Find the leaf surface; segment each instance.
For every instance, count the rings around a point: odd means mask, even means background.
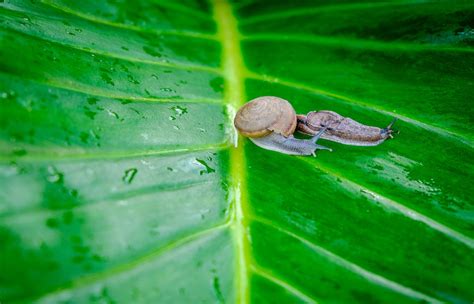
[[[151,1],[4,0],[0,4],[0,110],[0,301],[51,303],[106,302],[135,303],[175,303],[374,302],[471,302],[474,297],[474,205],[470,188],[474,181],[473,123],[474,63],[473,34],[474,6],[469,2],[428,2],[302,1],[296,6],[287,1]],[[299,114],[315,110],[332,110],[368,125],[384,127],[396,116],[399,135],[377,147],[355,147],[320,141],[335,152],[320,151],[317,158],[283,155],[258,148],[245,138],[237,138],[231,121],[237,109],[248,100],[268,94],[288,99]]]

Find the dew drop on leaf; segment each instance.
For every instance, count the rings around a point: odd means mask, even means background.
[[[187,113],[188,113],[188,111],[186,107],[180,106],[174,106],[170,108],[173,110],[177,117],[179,117]]]
[[[95,105],[97,103],[98,99],[93,97],[89,97],[88,99],[87,97],[87,103],[90,105]]]
[[[158,52],[152,48],[147,46],[144,46],[143,49],[146,53],[154,57],[162,57],[162,55]]]
[[[221,291],[220,288],[220,284],[219,279],[216,275],[213,280],[213,288],[216,296],[219,303],[223,303],[225,302]]]
[[[122,178],[123,181],[128,184],[131,184],[136,175],[138,171],[136,168],[129,168],[131,169],[127,169],[124,173],[124,176]]]
[[[140,84],[140,82],[133,77],[133,76],[129,74],[128,76],[127,74],[127,77],[128,81],[134,84]]]
[[[107,113],[111,116],[116,117],[114,118],[118,119],[120,118],[118,114],[115,112],[108,109],[107,108]]]
[[[199,159],[196,158],[196,161],[203,166],[204,166],[204,170],[202,170],[200,171],[200,175],[214,173],[215,171],[215,169],[214,169],[207,164],[205,160]]]
[[[112,79],[107,73],[103,72],[99,75],[101,75],[101,79],[106,82],[106,83],[111,85],[114,86],[115,86],[115,84]]]
[[[62,183],[63,181],[63,177],[64,177],[63,173],[59,172],[54,166],[49,166],[48,169],[48,173],[47,180],[52,183]]]

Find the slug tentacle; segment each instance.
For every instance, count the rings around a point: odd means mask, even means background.
[[[393,133],[397,132],[393,130],[392,127],[394,124],[398,119],[399,118],[394,118],[390,124],[385,128],[380,131],[383,133],[383,136],[386,136],[390,138],[393,138],[392,132]]]

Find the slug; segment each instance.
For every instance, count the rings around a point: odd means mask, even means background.
[[[323,110],[321,111],[314,111],[310,112],[306,115],[297,115],[297,126],[296,130],[301,133],[314,136],[316,134],[321,130],[325,129],[325,132],[321,134],[321,138],[332,141],[348,145],[363,146],[377,146],[388,138],[393,138],[392,134],[393,132],[392,127],[396,120],[396,118],[385,128],[380,128],[372,126],[366,126],[350,118],[342,116],[335,112]]]

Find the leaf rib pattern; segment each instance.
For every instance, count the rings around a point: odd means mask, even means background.
[[[42,41],[46,41],[61,47],[69,48],[83,52],[91,54],[92,56],[97,55],[107,58],[117,59],[126,61],[130,62],[143,63],[145,64],[180,69],[195,71],[203,71],[218,74],[222,74],[222,70],[208,66],[202,65],[191,65],[179,62],[173,63],[168,62],[164,60],[149,60],[128,56],[124,56],[119,54],[103,51],[98,49],[78,47],[72,44],[56,41],[36,36],[30,33],[20,31],[16,29],[5,27],[6,30],[14,32],[20,35],[25,35],[33,39]],[[5,11],[12,11],[17,12],[17,11],[5,9]]]
[[[161,31],[145,30],[142,28],[137,26],[109,21],[104,19],[98,18],[94,16],[82,13],[72,10],[67,7],[61,6],[53,3],[49,1],[44,1],[42,2],[51,7],[72,15],[79,17],[83,19],[98,23],[105,24],[113,27],[127,29],[132,30],[138,32],[158,34],[165,34],[197,38],[208,40],[216,40],[216,37],[213,35],[204,33],[196,32],[192,32],[184,30],[180,31],[175,31],[165,30]]]
[[[192,146],[176,149],[149,151],[115,151],[103,153],[91,150],[63,154],[61,150],[37,150],[34,154],[23,156],[20,160],[31,163],[52,160],[120,159],[191,153],[202,151],[226,151],[229,155],[230,208],[223,222],[187,233],[141,256],[95,273],[86,274],[73,279],[65,285],[37,296],[33,300],[40,302],[57,301],[64,294],[70,294],[85,288],[92,288],[96,283],[106,281],[116,275],[123,274],[197,240],[222,231],[231,231],[234,250],[234,277],[235,303],[249,304],[252,298],[251,277],[255,275],[283,288],[305,303],[316,303],[320,301],[306,293],[303,286],[293,283],[276,269],[268,269],[258,263],[254,257],[251,235],[251,223],[258,223],[298,241],[318,255],[323,256],[327,261],[347,270],[373,284],[416,300],[434,303],[441,303],[437,296],[424,293],[390,279],[390,275],[376,272],[332,251],[323,244],[318,244],[278,222],[253,213],[252,199],[248,194],[247,174],[251,174],[246,158],[244,140],[235,133],[226,134],[226,142],[201,146]],[[361,43],[363,48],[385,50],[390,49],[423,51],[428,50],[472,52],[469,48],[435,48],[430,46],[366,41],[361,39],[345,40],[322,36],[283,36],[279,34],[259,34],[244,36],[239,31],[239,25],[256,23],[277,18],[306,14],[307,9],[251,17],[238,24],[234,9],[245,7],[245,2],[233,6],[226,0],[213,0],[214,19],[217,25],[217,35],[183,31],[162,31],[158,33],[218,41],[222,46],[221,67],[181,65],[128,57],[95,49],[86,50],[67,44],[23,33],[22,35],[49,42],[57,46],[107,58],[153,66],[163,66],[173,68],[203,71],[221,75],[224,79],[223,103],[219,98],[193,98],[181,99],[120,95],[91,85],[70,81],[63,82],[54,78],[34,79],[30,81],[65,90],[94,96],[129,101],[224,104],[227,108],[226,117],[231,122],[236,110],[246,102],[245,80],[255,79],[268,83],[274,83],[319,95],[333,98],[336,103],[348,104],[398,118],[408,123],[472,147],[472,141],[464,135],[400,114],[394,113],[376,105],[305,84],[251,71],[245,65],[240,43],[245,40],[281,40],[302,41],[308,38],[311,43],[352,46]],[[450,227],[437,219],[407,206],[403,202],[373,191],[370,187],[339,174],[336,170],[306,158],[295,159],[340,180],[355,191],[364,192],[376,198],[370,200],[381,204],[381,208],[393,209],[403,216],[413,221],[420,222],[454,241],[473,249],[474,240]],[[117,193],[107,198],[95,201],[73,209],[85,209],[91,206],[108,204],[124,199],[160,191],[169,191],[217,183],[212,181],[165,185],[156,184],[125,193]],[[115,28],[156,34],[158,32],[131,25],[117,23],[75,11],[47,0],[45,4],[61,11],[95,23],[104,24]],[[310,9],[310,13],[322,10],[342,10],[356,8],[382,7],[403,4],[408,2],[383,3],[345,4]],[[163,7],[207,20],[207,15],[179,5],[170,4]],[[22,210],[26,216],[45,210],[32,208]],[[10,156],[1,154],[0,163],[11,161]],[[7,213],[0,215],[0,220],[7,219],[16,215]],[[214,280],[214,288],[219,299],[219,286]],[[238,143],[236,147],[229,147],[230,140]],[[20,33],[12,28],[11,32]]]
[[[388,289],[391,289],[397,292],[422,301],[426,301],[430,303],[443,303],[437,299],[392,281],[380,275],[371,272],[335,254],[320,246],[315,244],[308,240],[268,220],[254,216],[251,216],[253,220],[260,223],[282,232],[303,243],[314,250],[316,253],[326,257],[330,261],[343,267],[374,283],[374,284],[382,286]]]
[[[375,2],[353,3],[343,3],[332,5],[323,5],[316,7],[308,7],[304,8],[288,9],[283,12],[277,12],[266,14],[256,15],[256,16],[247,18],[241,21],[241,25],[246,25],[255,23],[259,23],[272,20],[279,19],[284,19],[289,17],[298,16],[304,17],[309,16],[315,13],[323,11],[340,11],[356,9],[368,10],[389,7],[397,6],[414,4],[414,1],[394,1],[392,2]]]
[[[56,299],[61,298],[61,294],[65,294],[77,289],[86,288],[100,282],[102,282],[116,275],[129,272],[141,265],[153,260],[173,250],[217,231],[224,230],[229,226],[230,222],[225,222],[200,231],[198,231],[173,241],[166,245],[151,251],[147,254],[127,263],[118,265],[117,267],[108,269],[103,272],[81,277],[72,282],[66,286],[59,288],[52,292],[42,295],[30,300],[40,303],[47,303],[51,301],[56,301]]]
[[[299,160],[318,169],[347,183],[351,187],[358,191],[366,193],[377,199],[374,200],[389,208],[395,210],[404,216],[413,220],[421,222],[433,229],[436,230],[450,238],[464,244],[474,250],[474,240],[471,238],[459,232],[454,230],[422,213],[412,209],[399,202],[395,201],[365,187],[354,181],[347,178],[316,162],[313,162],[305,158],[296,158]]]
[[[341,37],[342,38],[319,35],[309,35],[299,34],[301,35],[278,33],[280,34],[268,33],[259,33],[245,36],[241,39],[251,41],[290,41],[294,43],[308,44],[312,44],[324,46],[339,46],[352,49],[361,49],[398,52],[424,52],[428,51],[449,52],[463,52],[470,53],[474,52],[474,48],[464,47],[445,46],[441,45],[437,46],[427,44],[415,43],[392,42],[380,41],[365,39]]]

